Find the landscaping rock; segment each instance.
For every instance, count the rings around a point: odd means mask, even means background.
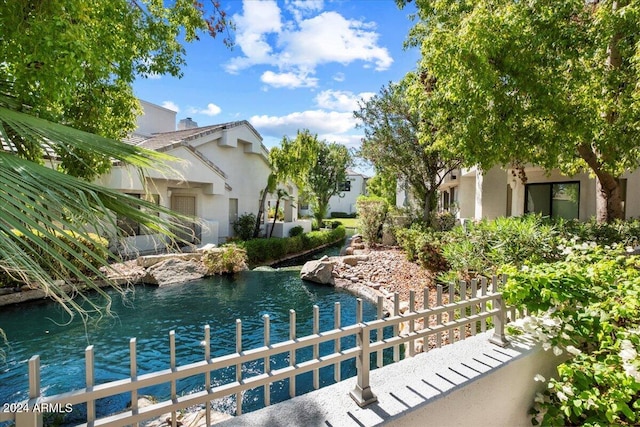
[[[173,259],[177,259],[185,261],[194,260],[200,261],[203,253],[179,253],[177,254],[165,254],[144,256],[138,257],[137,262],[138,265],[144,268],[148,268],[167,260]]]
[[[369,260],[369,257],[366,255],[349,255],[341,258],[341,261],[345,264],[349,265],[350,266],[355,266],[359,263],[361,262],[365,262]]]
[[[313,261],[308,261],[303,267],[300,273],[300,278],[303,280],[310,281],[316,283],[334,285],[333,270],[334,262],[328,260],[326,256],[319,260]]]
[[[147,269],[146,274],[141,280],[143,283],[154,284],[161,286],[177,283],[181,283],[199,279],[206,275],[207,270],[201,262],[193,260],[187,260],[175,258],[171,258],[163,261]]]

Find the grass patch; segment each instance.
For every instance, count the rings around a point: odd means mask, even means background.
[[[339,218],[338,221],[340,221],[345,228],[354,228],[354,229],[359,227],[359,219],[357,218]]]

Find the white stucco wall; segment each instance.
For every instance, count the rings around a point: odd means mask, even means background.
[[[465,219],[474,218],[475,212],[475,195],[476,191],[475,182],[475,176],[461,176],[457,190],[458,194],[458,205],[459,211],[457,216],[461,219]]]
[[[640,218],[640,170],[636,170],[635,172],[623,174],[623,178],[627,178],[626,217],[627,219],[636,218]]]
[[[176,112],[158,105],[153,104],[139,99],[143,111],[142,115],[138,116],[136,133],[145,136],[150,136],[154,133],[171,132],[176,130]]]
[[[268,163],[262,152],[260,140],[254,134],[243,127],[235,127],[226,131],[225,143],[222,139],[223,133],[210,135],[204,138],[207,142],[199,141],[197,149],[206,157],[212,160],[227,175],[226,182],[232,189],[226,190],[224,196],[226,200],[220,202],[218,198],[214,204],[212,199],[207,205],[203,213],[206,217],[218,219],[219,224],[219,237],[221,241],[232,235],[232,231],[229,226],[229,199],[238,199],[238,215],[249,213],[257,214],[260,197],[260,193],[266,185],[270,170]],[[241,138],[248,138],[253,135],[253,140],[250,144]]]
[[[359,174],[349,174],[347,177],[351,184],[350,191],[345,191],[331,197],[329,201],[329,208],[327,213],[336,212],[343,212],[349,214],[356,213],[356,203],[357,199],[360,195],[365,194],[365,177]]]
[[[494,219],[506,215],[507,203],[507,172],[499,168],[493,168],[487,171],[478,171],[476,175],[475,205],[474,214],[474,218],[479,218]]]

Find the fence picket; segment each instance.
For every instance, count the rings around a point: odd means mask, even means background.
[[[466,281],[460,281],[460,300],[461,302],[465,300],[466,300],[467,286],[467,285]],[[460,326],[459,330],[460,340],[465,340],[466,338],[466,324],[464,324]],[[461,313],[461,317],[465,317],[463,316],[467,313]]]
[[[268,348],[270,345],[270,316],[267,314],[263,315],[264,325],[264,346]],[[270,387],[271,383],[264,384],[264,398],[265,406],[270,406]],[[264,374],[268,376],[271,372],[270,363],[270,357],[268,354],[264,359]]]
[[[85,366],[86,388],[89,390],[93,388],[95,379],[94,370],[94,348],[92,344],[85,349]],[[95,404],[95,399],[90,399],[87,403],[87,422],[90,423],[96,420]]]
[[[296,314],[295,310],[291,309],[289,311],[289,339],[293,341],[296,339]],[[295,389],[296,387],[296,376],[292,375],[289,380],[289,394],[290,398],[295,397],[296,393]],[[290,361],[289,365],[292,369],[296,364],[296,349],[289,350],[289,357]]]
[[[173,373],[176,368],[176,359],[175,336],[175,331],[171,330],[169,333],[170,351],[170,368]],[[175,379],[172,379],[171,384],[171,399],[174,403],[177,398],[177,384]],[[177,415],[174,409],[171,413],[171,421],[172,427],[177,427]]]
[[[210,360],[210,326],[205,324],[204,329],[204,359],[208,364]],[[207,401],[205,408],[205,417],[207,426],[211,425],[211,406],[210,401]],[[209,370],[205,374],[205,389],[209,395],[211,391],[211,374]]]
[[[340,309],[341,307],[340,302],[334,302],[334,329],[339,329],[341,326],[341,313]],[[341,364],[337,362],[334,366],[334,379],[336,383],[341,381]],[[340,339],[336,339],[334,342],[334,353],[339,353],[341,349]]]
[[[239,354],[242,352],[242,323],[241,319],[236,319],[236,353]],[[241,390],[235,394],[236,404],[236,416],[242,415],[242,404],[243,400]],[[240,383],[242,380],[242,363],[238,363],[235,365],[236,375],[236,382]]]

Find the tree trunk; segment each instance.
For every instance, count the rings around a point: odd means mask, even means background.
[[[259,236],[261,220],[264,213],[264,206],[266,202],[266,198],[268,193],[269,185],[267,185],[262,192],[261,199],[259,204],[259,208],[254,229],[253,238],[257,238]]]
[[[273,229],[274,229],[277,218],[280,201],[281,200],[278,196],[277,201],[275,207],[274,217],[271,229],[269,233],[269,238],[271,238],[273,233]]]
[[[624,211],[622,205],[622,198],[621,189],[617,178],[608,172],[604,171],[596,153],[588,146],[583,144],[578,147],[578,152],[588,165],[596,176],[596,220],[600,223],[611,222],[617,219],[624,219]]]
[[[622,205],[622,198],[621,189],[618,180],[611,174],[602,170],[600,160],[594,151],[583,145],[579,149],[581,156],[585,159],[596,175],[597,179],[596,188],[596,218],[599,223],[610,222],[616,219],[624,219],[624,213]],[[612,35],[607,48],[607,66],[610,72],[620,68],[622,64],[622,57],[618,45],[621,39],[622,35],[618,32]],[[617,118],[618,114],[614,107],[604,113],[604,119],[608,125],[613,126]],[[623,0],[613,1],[612,6],[614,13],[628,2]],[[615,89],[611,89],[615,94]]]

